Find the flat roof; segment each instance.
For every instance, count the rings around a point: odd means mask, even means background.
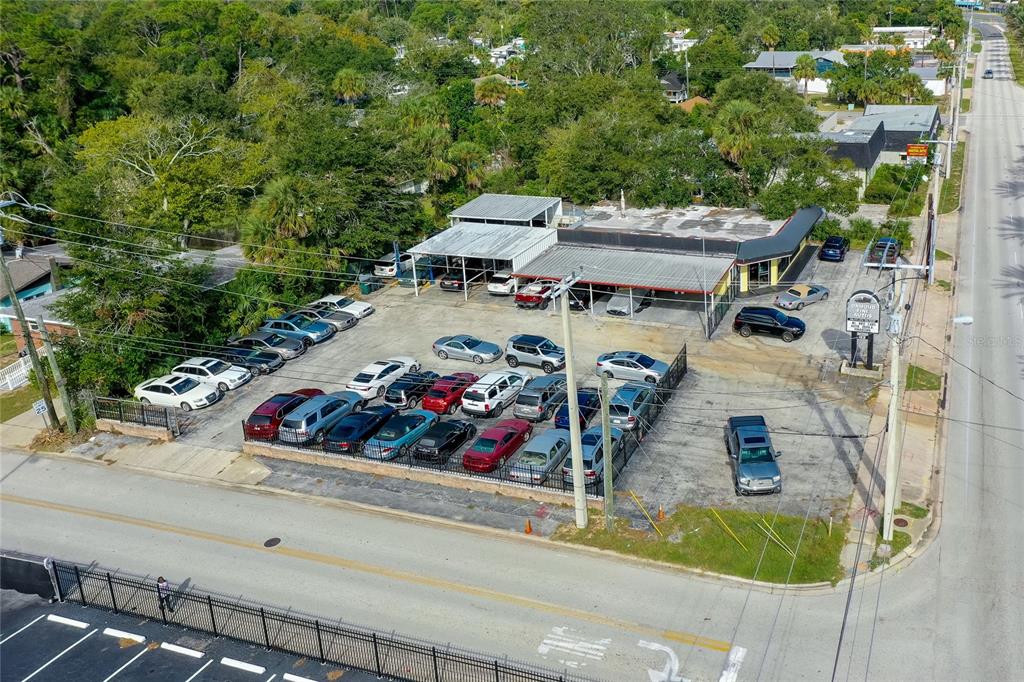
[[[21,306],[27,320],[36,321],[41,315],[46,323],[71,324],[66,320],[62,319],[51,309],[52,305],[75,288],[66,288],[56,291],[52,291],[40,296],[21,301]],[[0,308],[0,317],[14,319],[16,315],[13,306]]]
[[[507,221],[523,221],[530,220],[556,206],[561,202],[561,198],[539,196],[494,194],[484,193],[450,213],[450,217],[460,219]]]
[[[756,211],[742,208],[721,208],[702,205],[694,205],[683,207],[627,208],[622,212],[616,204],[606,202],[586,210],[581,220],[568,228],[582,230],[604,230],[656,235],[675,238],[713,239],[740,243],[746,241],[774,235],[784,226],[785,220],[768,220]]]
[[[532,278],[551,278],[560,279],[576,271],[582,283],[641,288],[688,293],[703,293],[713,291],[735,262],[731,257],[710,256],[704,257],[698,254],[668,253],[576,246],[557,244],[550,247],[539,256],[515,272],[516,276]]]
[[[249,261],[243,256],[241,245],[235,244],[214,250],[206,250],[196,249],[180,254],[180,257],[194,265],[207,264],[207,258],[212,269],[207,279],[206,285],[210,287],[219,287],[232,281],[239,270],[247,265]]]
[[[557,237],[556,231],[551,228],[515,225],[468,223],[460,222],[431,237],[407,251],[419,255],[440,255],[501,260],[510,260],[529,249],[547,242],[553,243]]]
[[[887,132],[929,132],[938,116],[938,105],[880,105],[870,104],[865,109],[864,115],[851,123],[850,128],[855,129],[874,129],[877,121],[881,120],[884,124]]]

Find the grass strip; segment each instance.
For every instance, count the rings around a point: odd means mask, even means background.
[[[0,394],[0,422],[4,422],[31,409],[33,402],[42,396],[37,389],[30,384],[11,391],[6,391]]]
[[[921,390],[931,390],[935,391],[940,390],[942,379],[941,375],[934,373],[912,364],[907,367],[906,378],[906,390],[910,391]]]
[[[961,201],[961,193],[963,180],[964,164],[968,142],[966,140],[958,143],[952,157],[949,177],[945,178],[942,184],[938,208],[940,214],[949,213],[959,208]]]

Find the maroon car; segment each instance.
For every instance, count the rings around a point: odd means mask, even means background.
[[[463,394],[469,386],[480,379],[477,375],[467,372],[456,372],[439,379],[430,387],[422,401],[422,408],[440,414],[452,414],[459,405]]]
[[[260,405],[252,412],[243,425],[245,437],[252,440],[266,440],[271,441],[276,439],[281,422],[287,414],[311,398],[325,393],[319,389],[305,388],[289,393],[279,393]]]
[[[517,307],[522,308],[538,308],[542,310],[546,309],[550,301],[550,297],[552,289],[558,282],[549,280],[537,280],[519,289],[514,298]]]
[[[494,426],[484,431],[463,455],[463,467],[468,470],[481,473],[491,472],[503,465],[530,437],[533,426],[529,421],[518,419],[501,420]]]

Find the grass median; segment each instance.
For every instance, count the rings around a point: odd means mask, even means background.
[[[758,513],[732,509],[715,510],[682,505],[658,525],[662,535],[654,531],[633,529],[625,519],[618,519],[614,532],[606,531],[601,520],[594,520],[586,530],[564,525],[553,536],[554,540],[585,545],[682,566],[768,582],[798,584],[821,582],[836,583],[843,575],[839,559],[847,527],[845,521],[830,525],[827,520],[809,519],[804,527],[803,517],[778,516],[769,532],[765,528],[765,521],[771,521],[771,514],[764,517]]]
[[[968,142],[966,140],[958,143],[951,159],[950,175],[943,182],[941,190],[938,211],[941,214],[952,212],[960,206],[965,157]]]

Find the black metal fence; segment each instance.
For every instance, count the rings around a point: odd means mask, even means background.
[[[151,619],[319,661],[374,673],[380,677],[418,682],[582,682],[585,678],[535,667],[528,664],[490,657],[450,646],[431,643],[334,621],[327,621],[290,609],[286,610],[235,597],[172,585],[162,595],[155,580],[94,567],[55,561],[52,566],[59,599]]]
[[[92,397],[92,403],[94,414],[97,419],[105,419],[128,423],[166,428],[175,436],[180,435],[180,425],[174,408],[153,405],[136,401],[104,397]]]

